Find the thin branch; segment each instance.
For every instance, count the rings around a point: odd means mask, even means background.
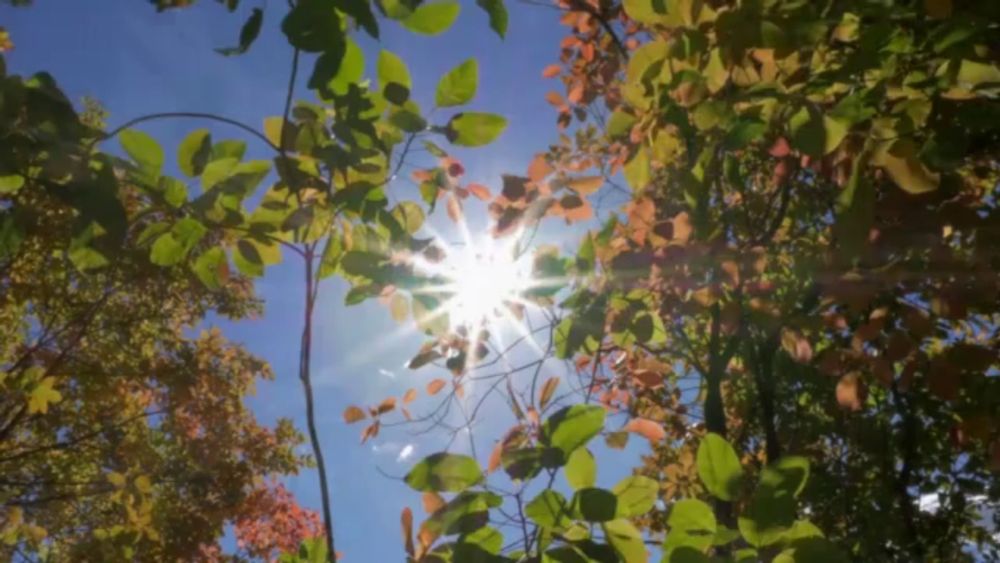
[[[197,112],[159,112],[138,117],[128,121],[95,140],[94,144],[111,139],[124,130],[143,122],[163,119],[182,118],[204,119],[228,124],[238,128],[256,137],[276,152],[281,152],[281,148],[273,143],[264,135],[252,127],[234,119],[228,118],[211,113]]]

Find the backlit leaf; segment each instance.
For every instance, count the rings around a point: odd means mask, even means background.
[[[469,59],[454,68],[444,75],[438,83],[435,98],[436,105],[440,107],[448,107],[466,104],[473,99],[476,93],[478,82],[478,64],[476,59]]]
[[[476,147],[488,144],[495,140],[506,129],[507,123],[506,119],[501,116],[489,113],[471,112],[464,112],[456,115],[451,119],[446,127],[446,135],[452,143],[459,146]]]
[[[725,500],[735,500],[739,494],[741,486],[743,474],[739,459],[733,448],[724,438],[714,433],[708,433],[700,443],[697,453],[697,467],[699,476],[708,491],[718,498]]]
[[[458,2],[451,0],[445,0],[422,3],[414,11],[401,22],[404,27],[413,32],[426,35],[438,35],[449,29],[458,16],[460,9]]]
[[[405,480],[410,487],[418,491],[439,491],[460,492],[482,480],[482,473],[475,459],[464,455],[441,452],[430,455],[420,462],[406,475]]]

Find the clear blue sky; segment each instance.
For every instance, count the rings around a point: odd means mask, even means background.
[[[219,113],[258,126],[264,117],[281,113],[292,51],[277,26],[286,9],[284,1],[267,0],[263,32],[248,54],[231,59],[218,55],[211,49],[235,44],[242,21],[259,2],[244,0],[238,14],[231,15],[215,2],[203,0],[194,8],[157,14],[144,0],[42,1],[27,9],[0,8],[0,20],[10,32],[17,48],[6,56],[10,72],[25,74],[43,70],[52,73],[72,100],[90,94],[109,108],[111,126],[140,115],[163,111],[199,111]],[[359,426],[344,426],[340,414],[348,404],[367,404],[443,375],[430,368],[414,374],[401,367],[423,340],[411,330],[392,340],[384,337],[401,332],[383,307],[373,302],[349,308],[343,307],[344,283],[331,279],[321,289],[314,360],[320,432],[329,464],[338,549],[352,562],[396,561],[403,555],[398,533],[399,510],[408,503],[419,514],[419,496],[401,483],[382,476],[375,469],[402,476],[412,462],[442,446],[440,438],[412,437],[403,430],[389,431],[373,443],[359,446]],[[507,115],[510,125],[498,143],[483,149],[455,152],[466,164],[469,179],[498,189],[501,172],[522,172],[531,156],[555,140],[554,112],[544,100],[545,91],[561,88],[557,82],[540,78],[541,69],[558,59],[558,40],[565,34],[554,11],[508,1],[511,17],[507,39],[503,42],[488,28],[485,14],[469,0],[452,29],[438,37],[415,36],[389,21],[383,22],[381,44],[363,39],[369,77],[379,48],[393,50],[407,61],[414,79],[414,95],[428,108],[438,76],[469,57],[480,59],[480,88],[471,108]],[[301,312],[301,264],[289,257],[257,283],[267,306],[263,319],[223,325],[227,335],[271,362],[278,381],[262,386],[251,404],[264,421],[288,415],[304,430],[302,393],[296,375]],[[208,126],[216,138],[242,138],[241,132],[188,120],[153,122],[141,128],[156,137],[168,152],[168,172],[176,174],[173,154],[180,139],[192,129]],[[319,508],[315,473],[309,471],[287,483],[304,505]],[[505,423],[478,426],[478,455],[484,460]],[[602,483],[613,484],[636,458],[631,447],[627,458],[600,477]],[[306,55],[297,98],[313,99],[304,86],[313,58]],[[250,140],[247,158],[269,158],[264,148]],[[414,444],[411,459],[397,459],[406,444]],[[545,368],[561,374],[561,364]]]

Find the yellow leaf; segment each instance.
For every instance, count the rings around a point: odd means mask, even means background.
[[[140,475],[134,480],[134,484],[137,490],[143,493],[149,493],[152,489],[152,485],[151,481],[149,477],[145,475]]]
[[[30,393],[28,405],[28,414],[41,413],[47,413],[49,405],[60,402],[62,398],[61,394],[53,388],[56,381],[56,378],[50,376],[42,379]]]
[[[940,182],[940,175],[929,170],[917,157],[917,147],[913,141],[908,139],[900,139],[894,143],[890,149],[881,151],[872,161],[883,168],[900,188],[911,194],[920,194],[936,190]]]
[[[281,146],[281,137],[284,120],[281,116],[272,116],[264,119],[264,134],[270,142],[277,146]]]
[[[126,479],[124,475],[120,473],[116,472],[111,472],[107,474],[106,479],[113,485],[117,488],[123,488],[126,483]]]
[[[729,79],[729,72],[722,61],[720,49],[715,48],[710,52],[707,66],[704,68],[703,73],[706,79],[706,85],[708,89],[713,95],[724,87]]]
[[[394,320],[398,322],[403,322],[408,318],[410,305],[406,297],[397,292],[392,295],[389,305],[391,315]]]
[[[995,84],[1000,83],[1000,68],[991,64],[967,60],[961,60],[957,76],[957,81],[960,85],[974,88],[983,83],[990,83]]]

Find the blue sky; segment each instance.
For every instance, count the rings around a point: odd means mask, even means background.
[[[25,74],[43,70],[51,72],[71,99],[93,95],[110,110],[110,127],[140,115],[163,111],[215,112],[259,127],[263,117],[281,114],[292,51],[278,28],[286,3],[267,0],[263,32],[248,54],[230,59],[213,53],[213,48],[235,45],[241,23],[257,3],[245,0],[237,15],[228,14],[218,3],[203,0],[193,8],[159,14],[145,1],[92,0],[68,2],[41,2],[29,9],[0,8],[2,19],[17,47],[7,58],[9,72]],[[344,426],[340,414],[348,404],[368,404],[444,375],[432,368],[413,373],[401,367],[424,340],[412,330],[402,330],[375,301],[346,309],[342,304],[346,286],[336,279],[323,284],[317,313],[314,363],[319,427],[330,469],[336,538],[348,561],[366,562],[401,560],[403,547],[398,537],[399,509],[408,504],[419,514],[419,496],[400,482],[382,476],[375,468],[401,477],[412,462],[443,446],[441,437],[413,437],[405,430],[388,430],[375,442],[359,446],[359,426]],[[459,19],[449,31],[438,37],[415,36],[390,21],[383,22],[381,43],[362,38],[370,77],[379,48],[389,49],[404,57],[414,78],[414,96],[428,108],[439,76],[471,56],[480,60],[479,92],[471,108],[503,114],[510,124],[498,143],[482,149],[455,152],[467,166],[467,179],[498,189],[501,172],[523,172],[531,156],[556,139],[555,114],[543,98],[546,91],[559,87],[555,81],[541,79],[541,69],[558,59],[558,41],[564,33],[553,11],[509,1],[511,17],[507,39],[502,41],[488,28],[486,15],[471,2],[464,2]],[[261,386],[251,405],[264,421],[287,415],[304,430],[302,393],[296,375],[301,316],[301,264],[286,255],[286,262],[268,271],[257,287],[267,306],[262,319],[222,324],[227,335],[271,362],[278,381]],[[191,120],[149,122],[141,128],[158,139],[168,154],[168,173],[178,175],[172,154],[185,134],[198,127],[210,127],[215,138],[243,138],[239,131]],[[506,426],[496,405],[476,431],[479,457],[485,461],[494,440]],[[304,505],[319,508],[315,474],[309,471],[287,483]],[[604,473],[599,482],[610,485],[626,473],[637,452],[631,448]],[[314,99],[304,86],[313,57],[305,56],[297,98]],[[264,147],[250,140],[247,158],[270,158]],[[401,182],[389,188],[398,199],[412,197],[411,188]],[[559,363],[546,364],[545,372],[558,376],[565,368]],[[409,459],[399,459],[406,445],[411,445]],[[469,225],[473,231],[486,229],[482,223]],[[431,406],[426,400],[414,409]],[[119,150],[113,141],[105,148]]]

